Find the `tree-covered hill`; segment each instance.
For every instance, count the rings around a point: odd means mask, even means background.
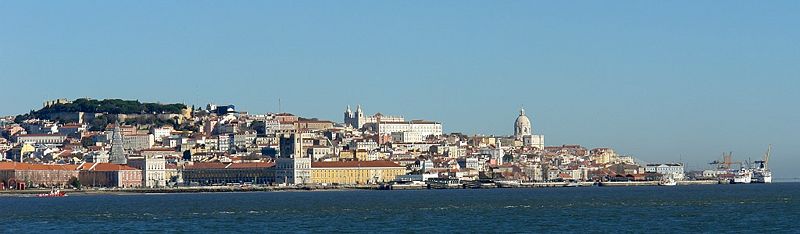
[[[100,100],[82,98],[74,100],[70,103],[62,103],[51,105],[35,111],[31,111],[30,113],[17,116],[16,121],[35,118],[45,118],[50,114],[54,113],[69,112],[103,113],[110,114],[180,114],[182,110],[187,107],[183,104],[169,104],[147,103],[142,103],[137,100],[108,99]]]

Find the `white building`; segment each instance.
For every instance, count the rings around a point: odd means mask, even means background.
[[[371,151],[377,149],[379,146],[377,142],[370,140],[356,140],[358,141],[353,141],[349,143],[350,150],[364,150]]]
[[[62,144],[66,138],[66,135],[56,134],[27,134],[23,135],[17,136],[17,143],[42,144]]]
[[[305,154],[302,143],[303,139],[302,134],[292,133],[294,134],[286,134],[280,138],[280,156],[276,159],[275,170],[275,183],[290,185],[304,184],[308,184],[313,182],[311,178],[311,166],[312,158]]]
[[[522,142],[524,146],[531,146],[540,149],[544,149],[544,135],[534,135],[534,131],[531,120],[526,116],[524,108],[521,108],[519,115],[515,121],[514,128],[514,138],[519,141],[523,141]]]
[[[331,147],[325,146],[313,146],[307,148],[307,155],[309,155],[314,161],[318,161],[329,155],[333,155],[333,151]]]
[[[344,121],[345,125],[358,129],[363,127],[366,124],[382,122],[405,122],[405,119],[401,116],[386,116],[380,113],[376,113],[375,115],[371,116],[365,116],[365,115],[359,104],[355,112],[352,112],[349,105],[344,113]]]
[[[416,132],[393,132],[392,134],[391,132],[392,140],[393,142],[410,143],[422,142],[425,140],[424,139],[421,134],[420,134]]]
[[[645,172],[654,173],[658,173],[663,175],[667,177],[670,177],[676,180],[683,180],[685,175],[684,172],[684,166],[679,163],[668,163],[666,164],[647,164],[645,167]]]
[[[420,120],[413,120],[406,122],[383,122],[366,124],[365,127],[370,130],[376,132],[381,135],[390,135],[396,132],[407,132],[410,134],[416,134],[413,136],[418,136],[423,139],[425,139],[430,136],[438,136],[442,135],[443,131],[442,124],[436,122]]]
[[[132,167],[137,168],[142,170],[142,184],[147,187],[162,187],[166,186],[166,161],[163,156],[148,156],[150,157],[136,158],[132,158],[128,159],[128,165]]]
[[[232,144],[233,138],[229,136],[231,135],[225,134],[221,134],[223,135],[218,135],[217,142],[217,150],[220,151],[228,151],[230,147],[233,143]]]
[[[109,163],[110,158],[109,154],[105,151],[92,151],[94,152],[90,152],[84,156],[84,161],[92,163]]]
[[[163,138],[170,136],[172,133],[173,129],[172,127],[168,127],[164,126],[166,127],[152,128],[150,129],[151,133],[157,141],[161,142]]]
[[[153,135],[149,134],[123,134],[123,146],[125,150],[140,150],[150,148],[154,145],[154,139]]]

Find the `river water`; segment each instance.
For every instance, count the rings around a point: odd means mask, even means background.
[[[365,232],[636,232],[777,232],[800,233],[800,183],[777,183],[741,185],[705,185],[662,187],[603,187],[393,191],[312,191],[172,194],[80,195],[58,198],[0,197],[0,213],[4,218],[0,230],[4,232],[69,232]]]

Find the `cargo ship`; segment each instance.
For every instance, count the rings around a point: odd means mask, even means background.
[[[764,156],[762,160],[756,161],[754,162],[758,165],[753,170],[752,183],[772,183],[772,174],[768,167],[768,163],[771,152],[772,145],[769,145],[768,149]]]

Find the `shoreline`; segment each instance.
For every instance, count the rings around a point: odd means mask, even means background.
[[[410,188],[396,188],[392,189],[375,185],[349,186],[304,186],[300,187],[288,186],[266,186],[262,187],[258,186],[247,187],[229,186],[211,186],[189,187],[157,188],[106,189],[83,189],[79,190],[71,189],[66,189],[62,190],[71,196],[114,195],[157,194],[178,194],[201,193],[224,193],[247,192],[271,192],[336,191],[379,190],[412,190],[459,189],[465,190],[478,189],[516,189],[549,188],[592,187],[618,187],[645,186],[674,187],[672,186],[659,186],[657,182],[645,181],[641,182],[606,182],[589,185],[585,184],[581,186],[568,186],[567,184],[541,183],[533,183],[521,186],[474,187],[452,187],[422,186]],[[49,189],[30,189],[26,190],[0,190],[0,197],[34,197],[38,194],[46,193],[50,191]],[[728,185],[717,181],[680,181],[677,186],[707,185]],[[793,183],[791,182],[776,182],[779,183]]]

